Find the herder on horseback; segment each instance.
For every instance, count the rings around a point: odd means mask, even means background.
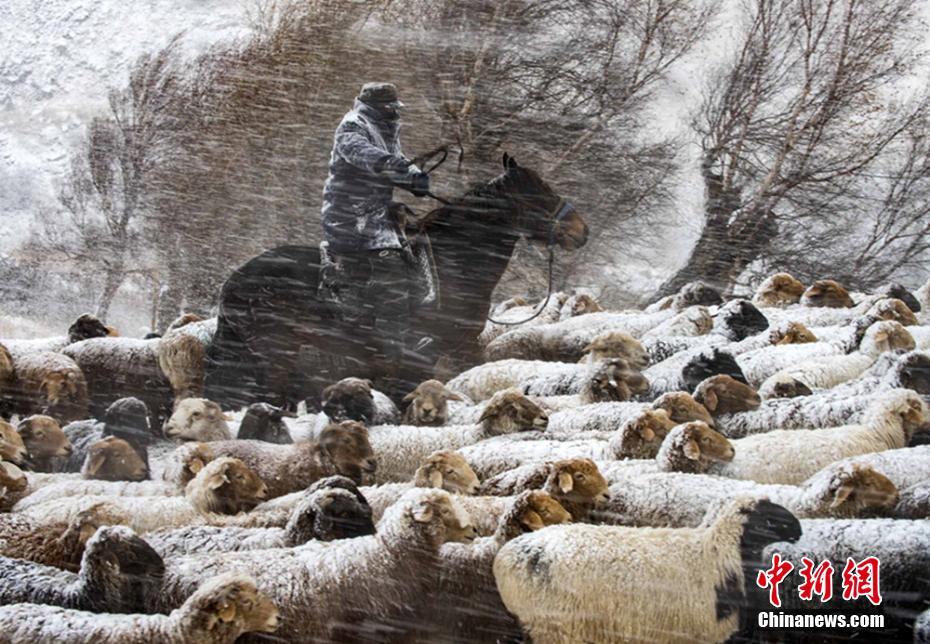
[[[393,200],[394,187],[403,187],[419,197],[429,193],[429,176],[402,154],[399,136],[401,103],[394,85],[389,83],[366,83],[336,130],[327,179],[323,193],[322,220],[326,254],[320,290],[321,298],[336,306],[342,319],[352,325],[373,328],[385,339],[383,351],[388,362],[399,362],[405,348],[422,350],[431,341],[427,338],[411,339],[410,320],[412,312],[426,296],[421,272],[404,230],[406,206]]]

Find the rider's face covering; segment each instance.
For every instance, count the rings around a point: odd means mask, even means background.
[[[375,106],[380,115],[386,120],[396,120],[400,118],[400,109],[396,104],[390,103],[392,104],[379,104]]]

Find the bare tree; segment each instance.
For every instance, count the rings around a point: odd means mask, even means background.
[[[663,285],[660,294],[672,292],[691,279],[701,279],[729,290],[749,268],[752,274],[775,268],[788,269],[804,278],[842,275],[857,285],[867,285],[914,261],[927,247],[919,235],[927,229],[927,212],[916,201],[926,193],[926,149],[918,129],[926,117],[928,104],[923,95],[915,101],[891,101],[918,56],[914,4],[906,0],[748,0],[742,4],[743,23],[736,50],[725,65],[709,78],[705,99],[694,121],[702,146],[701,170],[706,190],[704,229],[685,266]]]

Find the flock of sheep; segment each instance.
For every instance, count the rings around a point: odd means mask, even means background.
[[[843,561],[880,557],[882,605],[864,599],[800,602],[797,575],[786,577],[780,590],[785,610],[882,614],[883,628],[857,631],[855,641],[930,642],[930,283],[913,294],[898,285],[853,295],[829,279],[806,287],[785,272],[767,278],[753,298],[724,301],[716,291],[697,282],[643,310],[605,311],[589,294],[555,294],[538,317],[520,324],[537,309],[519,298],[499,304],[493,315],[514,325],[488,324],[480,338],[488,361],[444,382],[426,380],[396,405],[365,380],[350,377],[326,388],[321,399],[290,413],[263,402],[231,411],[203,398],[203,360],[217,323],[185,314],[161,337],[124,339],[91,315],[80,316],[63,337],[0,342],[0,528],[0,642],[389,642],[558,642],[820,641],[850,637],[850,631],[758,630],[755,613],[773,609],[755,578],[776,553],[800,566],[801,557],[834,562],[838,589]]]

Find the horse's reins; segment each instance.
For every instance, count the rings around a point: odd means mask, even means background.
[[[508,321],[496,320],[489,315],[485,317],[490,322],[505,326],[518,326],[537,318],[545,309],[551,298],[552,292],[554,265],[554,248],[556,243],[557,225],[575,210],[574,206],[571,202],[560,198],[558,205],[546,216],[550,221],[549,237],[547,243],[548,254],[547,269],[547,294],[545,299],[531,316],[519,321]],[[448,156],[448,146],[442,146],[414,160],[417,165],[425,162],[440,154],[441,158],[430,167],[422,172],[429,175],[445,162]],[[451,201],[437,195],[427,190],[423,194],[445,205],[451,205]]]

